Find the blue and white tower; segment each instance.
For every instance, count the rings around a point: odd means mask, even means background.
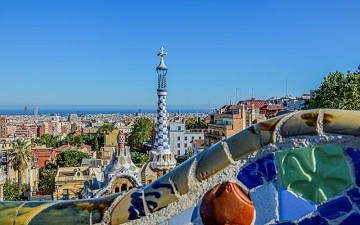
[[[166,66],[164,62],[164,57],[168,54],[164,52],[164,48],[162,47],[160,52],[157,55],[161,57],[159,66],[156,68],[158,76],[158,90],[157,88],[158,102],[156,132],[154,146],[153,150],[150,152],[151,162],[151,167],[154,169],[165,171],[165,172],[172,169],[176,166],[176,161],[171,151],[170,152],[167,122],[166,98],[167,94],[166,85],[166,76],[168,68]]]

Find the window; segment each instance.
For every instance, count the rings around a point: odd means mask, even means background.
[[[178,130],[181,130],[181,126],[178,126]]]
[[[178,135],[177,140],[180,141],[180,136],[179,137]]]
[[[184,143],[184,147],[187,148],[187,143]]]
[[[64,189],[63,192],[63,200],[69,200],[69,190],[68,189]]]
[[[179,144],[178,142],[177,147],[180,148],[180,143]]]
[[[180,150],[178,150],[178,155],[180,155]]]
[[[200,137],[199,135],[199,139],[202,139],[201,135]]]
[[[185,141],[187,141],[187,136],[184,137]]]

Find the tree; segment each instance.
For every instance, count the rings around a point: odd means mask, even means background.
[[[100,152],[99,145],[98,135],[96,133],[94,143],[94,150],[96,151],[96,155],[98,159],[101,158]]]
[[[3,190],[4,198],[5,201],[17,201],[22,200],[19,198],[20,192],[19,186],[15,183],[6,182],[3,186]]]
[[[139,152],[135,152],[132,156],[132,160],[136,166],[141,168],[148,160],[149,158],[148,154]]]
[[[129,140],[129,145],[134,148],[140,148],[143,143],[151,140],[151,136],[152,132],[155,127],[155,126],[149,118],[139,118],[134,124],[133,132],[132,132],[130,137]]]
[[[198,129],[207,128],[207,125],[204,120],[199,117],[198,117],[196,118],[195,118],[187,120],[185,125],[186,127],[186,129]]]
[[[21,184],[22,172],[26,169],[28,165],[31,161],[33,155],[30,149],[30,147],[31,143],[29,141],[22,139],[17,139],[13,147],[15,148],[9,150],[9,163],[14,170],[19,172],[18,173],[18,184],[19,188],[21,188]]]
[[[109,124],[105,124],[99,128],[97,132],[99,134],[104,134],[104,133],[108,134],[113,131],[114,127],[111,125]]]
[[[55,177],[57,172],[57,168],[56,165],[49,163],[44,167],[40,169],[39,184],[39,190],[44,191],[54,192],[55,190]]]
[[[46,145],[46,147],[51,147],[55,148],[60,146],[62,142],[57,140],[54,136],[47,134],[45,134],[41,136],[39,142],[40,143],[44,145]]]
[[[349,71],[347,72],[347,76],[340,72],[336,71],[336,72],[331,73],[326,77],[324,77],[324,80],[321,85],[314,93],[314,97],[310,100],[305,103],[305,109],[320,108],[332,108],[339,109],[356,110],[360,110],[360,73],[357,72],[353,73]]]
[[[83,158],[87,158],[90,157],[86,154],[80,151],[74,150],[67,150],[69,151],[61,152],[61,153],[57,155],[56,160],[57,165],[61,167],[76,167],[81,166],[81,162]]]

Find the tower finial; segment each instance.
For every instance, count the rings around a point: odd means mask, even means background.
[[[163,57],[167,55],[167,52],[164,52],[164,47],[161,47],[160,52],[156,55]]]

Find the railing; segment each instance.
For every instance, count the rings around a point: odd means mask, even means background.
[[[86,176],[78,177],[75,175],[76,176],[62,177],[57,177],[55,178],[55,182],[62,181],[83,181],[92,179],[92,177],[88,175]]]

